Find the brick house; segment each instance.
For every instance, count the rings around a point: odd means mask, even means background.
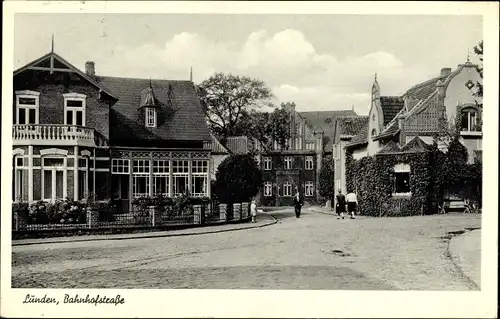
[[[53,51],[14,71],[13,112],[13,199],[31,201],[42,200],[53,201],[64,198],[85,199],[90,194],[95,194],[99,200],[114,199],[123,211],[131,210],[133,198],[158,194],[173,196],[188,191],[194,196],[210,196],[210,175],[212,140],[192,82],[188,81],[156,80],[97,76],[93,62],[86,62],[84,73]]]
[[[458,127],[460,131],[460,142],[466,147],[469,154],[469,163],[480,160],[482,151],[481,108],[476,104],[483,101],[472,95],[471,90],[477,82],[483,83],[477,66],[468,61],[459,65],[453,72],[451,68],[443,68],[438,76],[413,86],[401,96],[394,96],[390,97],[380,96],[380,87],[376,77],[372,87],[372,98],[368,121],[363,128],[345,147],[355,161],[368,156],[397,156],[408,153],[424,152],[434,141],[436,136],[443,133],[450,126]],[[397,163],[392,169],[394,175],[393,196],[412,198],[410,177],[413,173],[412,168],[406,163]],[[438,146],[441,150],[446,152],[447,141],[438,139]]]
[[[331,156],[333,144],[333,135],[335,119],[339,116],[357,115],[353,110],[339,111],[297,112],[293,105],[289,105],[290,123],[291,136],[284,148],[275,142],[271,150],[264,151],[255,140],[245,137],[229,137],[226,143],[227,148],[234,154],[254,154],[262,172],[263,186],[257,197],[259,205],[271,206],[292,205],[295,192],[299,190],[304,196],[306,202],[316,202],[319,197],[317,190],[322,160],[326,156]]]

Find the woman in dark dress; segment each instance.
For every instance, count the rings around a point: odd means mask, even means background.
[[[336,196],[336,212],[339,220],[341,218],[344,219],[344,214],[346,211],[346,199],[344,195],[342,193],[340,189],[339,188],[338,193]]]
[[[296,218],[300,218],[301,208],[303,204],[303,200],[299,193],[300,192],[297,192],[294,198],[294,203]]]

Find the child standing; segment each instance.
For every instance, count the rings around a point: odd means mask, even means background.
[[[256,201],[254,200],[252,200],[250,209],[251,211],[252,223],[256,223],[256,219],[257,211]]]

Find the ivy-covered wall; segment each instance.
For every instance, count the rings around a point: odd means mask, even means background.
[[[370,157],[365,157],[359,160],[354,160],[351,152],[346,152],[346,184],[348,192],[356,191],[360,214],[371,216],[406,216],[436,213],[442,199],[442,193],[438,176],[439,161],[441,161],[443,154],[436,149],[430,151],[416,153],[382,154]],[[399,197],[393,196],[395,181],[394,166],[401,163],[410,165],[410,183],[411,197]]]

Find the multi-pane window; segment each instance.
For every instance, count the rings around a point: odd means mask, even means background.
[[[263,160],[264,166],[264,170],[271,170],[271,165],[272,161],[271,163],[271,157],[264,157]]]
[[[291,182],[287,181],[288,182],[284,182],[283,187],[283,196],[292,196],[292,186]]]
[[[477,124],[477,113],[472,108],[468,108],[468,109],[462,111],[461,114],[461,131],[469,131],[467,132],[479,131],[479,128]]]
[[[309,150],[314,150],[315,148],[315,142],[313,141],[307,141],[306,144],[306,149]]]
[[[302,138],[296,138],[295,141],[295,149],[297,150],[301,150],[302,148]]]
[[[172,160],[173,183],[173,195],[180,195],[184,193],[188,190],[189,168],[189,161],[185,160]]]
[[[285,169],[292,169],[292,164],[293,160],[292,157],[287,156],[286,158],[285,156]]]
[[[146,121],[146,127],[156,127],[156,110],[153,108],[146,108],[146,117],[145,115]]]
[[[61,157],[44,157],[42,163],[42,200],[53,201],[57,199],[62,199],[64,196],[64,179],[66,178],[65,174],[64,163],[65,159]]]
[[[313,157],[311,156],[306,156],[305,161],[305,169],[308,170],[312,170],[313,168]]]
[[[64,94],[64,119],[66,125],[70,125],[85,126],[85,110],[86,98],[84,95],[73,93]]]
[[[272,196],[272,183],[268,181],[264,183],[264,196]]]
[[[314,185],[312,181],[308,181],[306,182],[305,183],[305,196],[313,196],[314,194]]]
[[[79,159],[78,169],[78,192],[79,190],[78,198],[81,199],[86,199],[88,196],[88,178],[87,171],[88,161],[85,157],[84,159]]]
[[[28,186],[27,179],[28,168],[27,163],[27,158],[16,156],[14,162],[15,169],[14,184],[14,201],[23,200],[27,199],[27,190]]]
[[[16,93],[16,108],[17,112],[16,117],[16,124],[38,124],[39,118],[39,92],[20,91]]]
[[[208,161],[204,160],[192,160],[192,190],[191,192],[193,196],[198,197],[207,196],[208,176],[208,172],[209,168],[208,165]]]
[[[149,196],[150,186],[150,160],[133,160],[133,198]]]
[[[130,160],[128,159],[112,159],[112,173],[115,174],[129,174],[130,170]]]
[[[170,160],[153,160],[153,179],[154,177],[153,186],[153,195],[159,195],[168,196],[169,192],[169,182],[170,164]]]

